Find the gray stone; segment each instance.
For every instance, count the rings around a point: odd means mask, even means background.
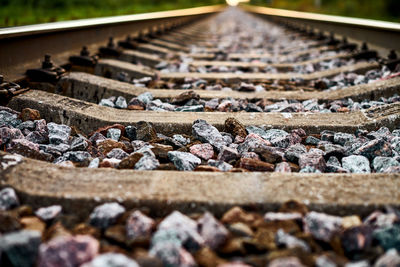
[[[374,265],[374,267],[396,267],[400,266],[400,256],[397,251],[396,249],[390,249],[383,255],[378,258]]]
[[[289,146],[285,153],[285,158],[292,162],[297,163],[301,155],[307,153],[307,150],[305,146],[300,144],[297,144]]]
[[[115,102],[115,108],[124,109],[128,108],[127,107],[127,102],[125,98],[121,96],[117,97],[117,98]]]
[[[35,129],[35,125],[34,121],[29,121],[31,120],[23,122],[17,126],[17,130],[18,129],[22,131],[26,129],[30,131],[34,131]]]
[[[202,217],[198,219],[198,223],[197,228],[199,233],[204,240],[205,244],[209,247],[214,250],[218,248],[225,243],[228,237],[229,233],[225,226],[218,221],[210,212],[206,212]]]
[[[174,267],[178,266],[193,267],[197,266],[193,258],[190,253],[185,250],[182,246],[181,241],[178,237],[177,231],[171,230],[158,230],[153,236],[151,246],[149,253],[150,256],[154,256],[160,259],[165,267]]]
[[[6,126],[17,127],[22,121],[16,118],[18,117],[17,114],[13,114],[4,110],[0,110],[0,127]]]
[[[70,149],[70,146],[66,144],[61,143],[57,145],[50,144],[48,145],[39,145],[39,149],[54,156],[55,157],[59,157],[61,156]]]
[[[327,242],[329,242],[335,233],[337,233],[341,230],[342,218],[334,216],[332,216],[322,213],[310,212],[306,214],[303,221],[305,232],[312,234],[314,238]]]
[[[70,150],[75,151],[83,151],[87,149],[88,145],[86,138],[80,136],[78,137],[74,137],[70,145]]]
[[[168,152],[168,157],[170,161],[174,163],[175,167],[179,170],[187,171],[191,171],[195,169],[200,163],[201,165],[201,159],[197,157],[190,153],[177,151],[172,151]]]
[[[371,172],[369,160],[365,157],[356,155],[352,155],[347,157],[342,158],[342,166],[343,168],[348,170],[352,173],[369,173]]]
[[[274,146],[285,148],[289,146],[290,142],[289,136],[290,136],[287,132],[279,129],[272,129],[264,131],[264,130],[258,127],[254,126],[247,126],[246,129],[248,133],[253,133],[258,135],[264,139],[268,141]]]
[[[100,158],[95,158],[91,160],[88,166],[88,168],[98,168],[100,163]]]
[[[206,121],[202,120],[197,120],[193,123],[192,128],[192,133],[194,137],[203,142],[205,142],[209,143],[219,150],[224,146],[225,146],[229,145],[227,143],[220,132],[213,126],[207,123]]]
[[[233,167],[233,166],[225,162],[220,160],[215,160],[211,159],[207,162],[209,166],[211,166],[215,167],[224,172],[227,171],[231,170]]]
[[[375,139],[365,144],[357,149],[354,153],[354,154],[361,155],[366,157],[370,160],[372,160],[377,156],[389,157],[392,156],[392,151],[389,143],[388,143],[383,139]]]
[[[137,136],[137,128],[134,126],[129,125],[131,126],[125,126],[125,131],[127,136],[131,141],[136,140]]]
[[[0,210],[8,210],[16,207],[19,206],[19,200],[13,188],[5,188],[0,191]]]
[[[96,146],[99,143],[107,139],[106,138],[106,137],[100,133],[98,132],[94,133],[89,139],[89,140],[92,144]]]
[[[121,160],[130,155],[123,150],[119,148],[115,148],[113,149],[108,153],[106,154],[107,158],[115,158]]]
[[[379,157],[375,157],[372,164],[374,170],[379,173],[383,172],[390,167],[399,166],[400,166],[400,163],[394,159],[389,157],[381,157],[377,156]]]
[[[370,267],[370,265],[367,260],[362,260],[364,261],[350,262],[345,264],[344,267]]]
[[[85,151],[71,151],[64,154],[63,157],[65,160],[69,160],[73,162],[81,162],[79,163],[87,162],[88,165],[92,156],[87,152]]]
[[[271,145],[271,143],[270,142],[265,140],[258,135],[253,133],[249,133],[251,134],[248,134],[243,142],[237,147],[238,152],[243,155],[243,153],[249,152],[250,151],[251,152],[259,148],[265,148]]]
[[[137,95],[137,99],[147,105],[148,104],[153,100],[153,96],[150,92],[147,92],[143,93],[138,96]]]
[[[186,145],[190,143],[190,138],[186,138],[183,136],[178,134],[174,134],[176,135],[173,135],[173,139],[177,142],[181,143],[182,145]]]
[[[100,106],[110,107],[114,107],[115,106],[113,102],[114,101],[112,101],[109,99],[101,99],[101,101],[99,103]]]
[[[109,138],[116,141],[120,141],[119,140],[121,136],[121,130],[117,128],[111,128],[107,130],[107,138]]]
[[[299,173],[321,173],[321,171],[311,166],[306,166],[302,168],[299,171]]]
[[[292,256],[286,256],[288,257],[283,257],[277,258],[271,261],[268,265],[268,267],[281,267],[285,266],[290,267],[305,267],[305,265],[303,265],[299,259],[299,258]]]
[[[279,229],[276,234],[275,239],[276,242],[278,246],[284,246],[289,249],[298,248],[300,248],[307,252],[310,252],[311,250],[307,243],[306,242],[291,235],[286,233],[281,229]]]
[[[379,229],[374,230],[373,235],[374,239],[378,241],[379,245],[386,251],[390,249],[394,249],[399,250],[400,248],[400,226],[396,224],[394,224],[394,225],[382,228],[377,228]]]
[[[174,211],[161,222],[158,226],[158,231],[163,230],[174,231],[177,233],[177,237],[180,241],[183,246],[190,251],[195,251],[199,249],[203,246],[205,242],[201,235],[197,232],[197,222],[184,215],[178,211]]]
[[[154,158],[156,157],[154,153],[151,149],[153,148],[153,146],[149,144],[145,145],[147,146],[141,147],[141,148],[134,151],[136,153],[140,153],[144,155],[145,156],[153,157]]]
[[[221,161],[229,162],[229,161],[238,159],[240,156],[240,155],[236,149],[229,147],[225,147],[227,146],[223,147],[218,155],[217,159]]]
[[[313,136],[308,136],[305,141],[305,144],[308,145],[318,145],[318,144],[321,140]]]
[[[62,207],[59,205],[54,205],[52,206],[39,208],[35,213],[35,215],[44,221],[50,221],[57,217],[57,216],[61,214],[62,210]]]
[[[321,255],[316,258],[315,267],[337,267],[339,266],[328,257],[325,255]]]
[[[204,106],[202,105],[196,105],[192,106],[185,106],[177,107],[176,106],[175,111],[182,112],[203,112],[204,110]]]
[[[119,204],[115,202],[111,202],[113,203],[106,203],[96,207],[90,215],[90,224],[99,228],[104,229],[115,223],[119,216],[120,216],[125,212],[125,208]]]
[[[153,170],[158,168],[160,164],[158,160],[155,157],[147,155],[142,156],[139,161],[135,164],[134,169],[139,170]],[[139,153],[141,153],[140,151]]]
[[[139,267],[138,263],[134,260],[129,258],[123,254],[119,253],[115,253],[109,252],[110,253],[105,253],[100,255],[96,257],[90,262],[86,263],[80,267]]]
[[[332,165],[340,167],[342,166],[340,162],[337,157],[333,156],[330,156],[327,162],[327,166],[328,164],[331,165]]]
[[[70,127],[66,125],[53,123],[51,122],[52,123],[48,123],[47,126],[49,134],[49,140],[50,144],[54,144],[56,145],[62,143],[63,143],[67,144],[71,132],[71,128]]]
[[[19,267],[34,266],[38,255],[38,251],[41,240],[41,234],[39,231],[25,230],[20,231],[8,233],[0,237],[0,250],[3,254],[2,257],[6,256],[11,264],[14,266]]]
[[[392,137],[392,135],[390,131],[387,127],[382,127],[376,131],[373,131],[367,134],[366,137],[370,139],[383,139],[387,141],[390,141]]]
[[[346,133],[338,132],[336,133],[334,133],[334,140],[333,138],[334,143],[338,144],[343,146],[346,142],[353,142],[355,139],[356,138],[355,135]]]

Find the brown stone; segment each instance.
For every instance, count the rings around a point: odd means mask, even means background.
[[[226,224],[230,224],[238,222],[249,224],[255,221],[257,219],[256,218],[255,214],[246,212],[241,208],[237,206],[236,206],[227,211],[223,216],[221,220],[221,222]]]
[[[57,222],[51,226],[45,232],[43,236],[43,240],[44,242],[59,236],[69,236],[70,234],[70,232],[63,226],[61,222]]]
[[[167,161],[168,159],[168,152],[173,150],[173,147],[169,145],[165,145],[156,143],[152,143],[153,148],[151,148],[152,151],[158,159],[161,159]]]
[[[222,172],[216,167],[205,165],[200,165],[198,166],[193,170],[196,171],[212,172]]]
[[[186,103],[188,101],[192,99],[194,99],[199,100],[200,98],[199,94],[191,90],[190,91],[186,91],[171,99],[171,104],[181,105]]]
[[[0,211],[0,233],[4,233],[13,231],[17,230],[21,228],[21,225],[18,218],[14,213],[7,211]]]
[[[18,217],[22,217],[31,216],[33,213],[32,207],[31,207],[27,205],[23,205],[21,206],[17,207],[19,208],[14,209],[14,211],[17,215]]]
[[[122,244],[125,243],[126,239],[125,225],[115,225],[110,227],[104,232],[105,237],[109,239]]]
[[[73,228],[72,233],[75,235],[90,235],[94,237],[99,239],[101,234],[99,229],[84,223],[80,223]]]
[[[315,257],[310,253],[304,251],[303,249],[299,248],[295,248],[291,249],[279,250],[272,251],[267,255],[269,263],[273,260],[280,258],[292,257],[296,257],[299,258],[302,263],[307,266],[315,266]]]
[[[247,136],[247,133],[245,128],[243,124],[238,121],[237,119],[231,117],[227,119],[226,119],[224,124],[225,130],[225,132],[231,133],[233,136],[237,136],[238,135],[244,138]]]
[[[105,136],[107,135],[107,131],[112,128],[116,128],[121,130],[121,135],[122,137],[125,133],[125,126],[120,124],[115,124],[111,125],[99,128],[95,131],[88,135],[91,136],[95,133],[98,132]]]
[[[227,262],[218,256],[216,253],[209,248],[208,247],[204,247],[196,252],[194,255],[194,257],[199,266],[210,267],[216,267],[220,264]]]
[[[273,164],[261,161],[256,159],[246,158],[241,158],[238,165],[241,169],[242,168],[252,171],[259,171],[263,172],[268,171],[274,171],[275,166]]]
[[[303,215],[304,215],[309,212],[309,211],[306,205],[295,200],[290,200],[286,202],[282,204],[283,205],[279,208],[279,212],[288,213],[300,213]]]
[[[20,219],[20,222],[22,226],[25,230],[35,230],[40,232],[43,234],[44,230],[45,232],[46,224],[38,218],[34,216],[30,216],[28,217],[24,217]]]
[[[139,121],[136,126],[137,128],[137,138],[138,140],[149,141],[156,140],[157,138],[157,134],[152,124],[148,122],[143,121]]]
[[[256,153],[260,156],[263,161],[273,164],[278,163],[282,161],[282,157],[280,155],[269,150],[264,148],[257,148],[253,151]]]
[[[290,166],[292,172],[299,172],[300,170],[299,164],[298,166],[297,164],[290,162],[288,162]]]
[[[146,108],[140,105],[129,105],[127,108],[130,110],[143,110]]]
[[[111,139],[107,139],[98,144],[98,148],[100,152],[104,155],[105,155],[113,149],[116,148],[120,148],[124,150],[124,151],[127,150],[126,146],[122,143]]]
[[[219,250],[219,252],[223,254],[227,254],[232,255],[230,254],[240,255],[244,255],[246,254],[246,250],[244,246],[244,239],[242,238],[230,238]]]
[[[157,169],[158,170],[177,170],[174,164],[172,163],[161,163]]]
[[[134,153],[125,158],[119,163],[118,168],[121,169],[133,169],[135,165],[140,159],[143,155],[142,153]]]
[[[41,119],[40,114],[38,110],[28,108],[24,108],[19,115],[19,117],[22,121],[26,121],[31,120],[31,121],[35,120],[39,120]]]

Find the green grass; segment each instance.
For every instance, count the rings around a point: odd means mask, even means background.
[[[161,0],[157,1],[153,0],[0,0],[0,27],[16,26],[67,20],[109,16],[131,14],[193,7],[200,6],[225,3],[221,0],[203,0],[199,1],[191,0],[177,0],[173,1]]]
[[[262,0],[251,0],[251,4],[258,5],[262,5],[271,7],[302,11],[345,16],[364,18],[400,22],[400,0],[320,0],[322,6],[317,7],[314,0],[274,0],[270,1]]]

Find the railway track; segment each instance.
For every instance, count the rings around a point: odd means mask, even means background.
[[[0,30],[0,71],[2,75],[0,117],[0,187],[0,260],[2,266],[112,266],[138,266],[319,266],[396,266],[400,261],[396,249],[400,248],[399,221],[400,123],[400,65],[396,53],[400,28],[398,24],[341,18],[247,6],[240,8],[211,7],[5,29]]]

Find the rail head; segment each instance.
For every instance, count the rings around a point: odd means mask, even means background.
[[[40,34],[63,31],[82,29],[94,27],[108,26],[112,25],[129,23],[141,21],[147,21],[151,20],[184,17],[213,13],[222,11],[227,5],[214,5],[212,6],[206,6],[176,10],[153,12],[128,15],[112,16],[105,17],[84,19],[64,21],[31,25],[11,27],[0,29],[0,39],[19,37],[30,35]]]
[[[244,10],[258,15],[269,17],[273,17],[279,20],[293,25],[306,27],[328,33],[328,32],[332,32],[338,37],[345,37],[350,41],[360,45],[364,42],[368,43],[370,48],[379,52],[382,57],[388,55],[391,50],[400,51],[400,23],[348,17],[321,14],[286,10],[258,6],[246,5],[240,5]]]
[[[254,13],[272,16],[305,20],[312,21],[322,21],[328,23],[347,25],[349,27],[358,27],[369,28],[379,30],[383,30],[396,32],[400,33],[400,23],[359,18],[330,15],[306,12],[295,11],[289,10],[247,5],[243,5],[242,8],[246,10]]]

